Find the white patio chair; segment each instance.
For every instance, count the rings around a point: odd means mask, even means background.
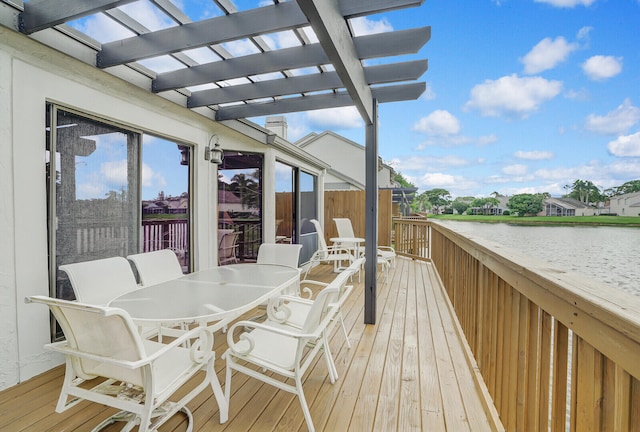
[[[309,366],[313,364],[316,356],[323,349],[328,350],[328,344],[324,343],[323,336],[334,318],[337,309],[331,305],[338,297],[338,288],[323,289],[314,301],[301,329],[295,329],[291,327],[245,321],[236,322],[227,333],[228,349],[223,356],[226,361],[226,375],[225,396],[230,404],[232,371],[235,370],[285,391],[293,393],[298,396],[309,431],[315,431],[302,386],[303,377]],[[234,340],[236,329],[251,329]],[[329,363],[330,355],[325,357],[329,371],[334,367]],[[254,364],[258,368],[253,368],[245,363]],[[334,382],[331,371],[330,380]]]
[[[28,297],[27,302],[47,304],[54,315],[66,337],[66,341],[44,345],[48,349],[64,354],[66,359],[65,377],[55,411],[59,413],[72,407],[82,400],[87,400],[121,410],[118,414],[108,418],[92,430],[96,431],[116,421],[127,422],[122,430],[129,431],[138,423],[140,432],[155,430],[178,411],[183,411],[189,419],[188,431],[192,430],[192,417],[185,405],[210,385],[222,405],[220,423],[226,422],[228,411],[222,390],[213,369],[214,358],[212,333],[202,328],[196,328],[167,345],[141,338],[129,315],[123,309],[83,304],[41,296]],[[169,398],[177,392],[200,371],[204,371],[197,385],[179,400]],[[194,339],[190,349],[179,346],[188,339]]]
[[[289,296],[280,296],[280,302],[277,304],[273,303],[273,308],[268,309],[268,314],[269,320],[276,323],[293,327],[297,329],[301,329],[313,304],[313,300]],[[341,307],[344,302],[353,289],[353,286],[347,284],[348,279],[361,268],[365,260],[364,258],[360,258],[352,263],[349,267],[337,275],[332,282],[327,284],[322,282],[309,280],[304,280],[302,285],[307,284],[314,285],[323,289],[338,289],[337,299],[332,305],[337,308],[335,316],[335,320],[339,322],[347,344],[348,348],[351,348],[344,322]],[[332,367],[331,373],[332,373],[335,381],[338,377],[333,358],[328,358]],[[325,350],[325,355],[330,355],[329,350]],[[329,337],[329,330],[324,336]]]
[[[353,228],[351,220],[348,218],[334,218],[339,237],[356,237]],[[395,265],[396,253],[394,248],[390,246],[379,246],[377,248],[377,252],[378,256],[384,258],[388,262],[389,266],[383,266],[385,271],[388,271],[388,267],[394,267]],[[354,248],[355,245],[344,244],[347,247]],[[379,259],[377,264],[382,264]]]
[[[289,267],[298,268],[299,262],[299,258],[302,245],[298,244],[266,243],[262,243],[259,248],[257,258],[257,264],[271,264],[289,266]]]
[[[259,264],[270,264],[287,266],[298,269],[300,253],[302,245],[298,244],[262,243],[258,249],[257,262]],[[299,283],[298,283],[287,290],[287,293],[298,295],[300,294]]]
[[[332,262],[334,266],[334,271],[338,271],[342,263],[347,262],[350,264],[354,261],[355,257],[349,250],[339,245],[328,246],[325,239],[324,232],[319,222],[314,219],[309,220],[315,227],[317,234],[317,238],[318,248],[311,257],[308,263],[305,264],[305,273],[303,279],[306,279],[310,271],[319,264]]]
[[[184,275],[181,265],[175,252],[170,249],[164,249],[155,251],[130,255],[126,257],[135,265],[139,277],[141,286],[146,286],[155,285],[170,280],[176,279]]]
[[[240,233],[232,230],[218,230],[219,235],[218,254],[218,265],[223,265],[231,263],[238,263],[237,254],[237,246],[238,248],[237,240]]]
[[[139,277],[141,286],[149,286],[176,279],[184,275],[177,256],[173,250],[169,249],[164,249],[150,252],[128,255],[127,259],[131,261],[135,266]],[[148,337],[157,335],[158,341],[162,342],[164,336],[168,336],[177,337],[183,334],[189,328],[185,325],[174,326],[176,327],[158,325],[150,330],[143,333]],[[186,347],[190,343],[186,341]]]
[[[123,257],[113,257],[108,258],[62,265],[58,268],[65,272],[68,276],[77,301],[83,303],[98,305],[106,305],[113,299],[127,292],[137,289],[138,285],[129,261]]]

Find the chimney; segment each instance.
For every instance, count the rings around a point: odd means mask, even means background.
[[[269,130],[282,138],[286,140],[287,138],[287,124],[285,116],[271,116],[266,118],[265,124],[265,128]]]

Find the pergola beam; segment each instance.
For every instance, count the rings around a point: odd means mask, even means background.
[[[421,6],[424,2],[424,0],[368,0],[364,1],[360,0],[339,0],[339,7],[342,15],[346,18],[351,18],[390,11],[404,8]]]
[[[257,36],[262,34],[276,32],[307,25],[307,20],[296,4],[287,2],[281,4],[252,9],[228,15],[190,23],[153,32],[105,44],[97,55],[97,63],[98,67],[104,68],[189,49]]]
[[[258,102],[221,107],[216,113],[216,120],[218,121],[280,114],[338,107],[353,106],[354,102],[346,90],[333,93],[318,94],[309,96],[292,97],[280,99],[273,102]],[[425,91],[426,83],[415,83],[372,88],[372,96],[382,103],[416,99]]]
[[[317,36],[319,41],[352,99],[366,125],[373,123],[373,97],[365,79],[364,71],[346,21],[340,11],[338,0],[297,0],[300,7],[308,19]]]
[[[159,92],[249,76],[281,71],[329,64],[330,60],[321,45],[316,43],[234,58],[223,61],[212,62],[193,67],[160,74],[152,81],[152,91]],[[357,58],[362,59],[375,58],[414,53],[418,51],[430,38],[430,27],[356,37],[352,40],[357,52]]]
[[[283,96],[299,93],[307,93],[342,88],[342,83],[337,73],[333,72],[319,73],[247,84],[204,90],[192,93],[187,102],[189,108],[230,103],[240,100],[251,100]],[[428,69],[428,60],[420,60],[393,64],[372,66],[364,68],[366,78],[369,85],[416,80]]]
[[[48,0],[33,0],[24,3],[24,10],[19,17],[19,28],[22,33],[29,34],[73,20],[135,1],[136,0],[58,0],[54,1]]]

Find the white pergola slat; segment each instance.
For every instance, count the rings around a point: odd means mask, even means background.
[[[424,82],[416,82],[429,66],[426,60],[406,61],[387,60],[397,56],[416,54],[432,36],[430,26],[356,37],[350,20],[402,8],[420,7],[425,0],[272,0],[272,5],[239,10],[231,0],[212,0],[211,7],[217,8],[220,16],[194,22],[180,5],[169,0],[146,0],[172,24],[153,31],[120,8],[138,0],[0,0],[3,4],[18,11],[16,30],[35,37],[57,49],[65,37],[81,43],[76,55],[68,50],[74,43],[64,44],[64,51],[88,63],[87,49],[95,51],[93,66],[111,71],[136,84],[202,113],[209,109],[214,121],[240,120],[253,117],[355,105],[364,121],[366,129],[366,253],[375,255],[377,240],[377,104],[417,99],[427,86]],[[136,36],[101,43],[83,32],[76,20],[101,13]],[[376,259],[367,260],[365,278],[365,323],[375,323]],[[269,45],[270,34],[291,31],[300,45],[280,49]],[[235,56],[227,43],[249,41],[256,53]],[[158,59],[169,55],[179,67],[154,70],[146,60]],[[198,56],[188,52],[202,47],[210,51],[207,62],[197,61]],[[373,59],[381,59],[377,65],[363,64]],[[211,88],[196,89],[197,85]],[[123,75],[122,68],[130,70]]]

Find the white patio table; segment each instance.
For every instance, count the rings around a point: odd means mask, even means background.
[[[206,326],[212,333],[226,326],[229,322],[299,282],[299,269],[285,266],[261,264],[233,264],[191,273],[179,278],[128,292],[110,301],[109,306],[121,308],[128,312],[136,324],[146,327],[159,324],[168,325],[195,324]],[[224,423],[228,418],[228,405],[216,375],[213,384],[213,389],[220,411],[220,422]]]
[[[356,259],[360,258],[364,255],[364,251],[362,249],[365,242],[365,238],[353,237],[334,237],[329,239],[330,241],[343,247],[347,249],[353,249],[353,253]]]

